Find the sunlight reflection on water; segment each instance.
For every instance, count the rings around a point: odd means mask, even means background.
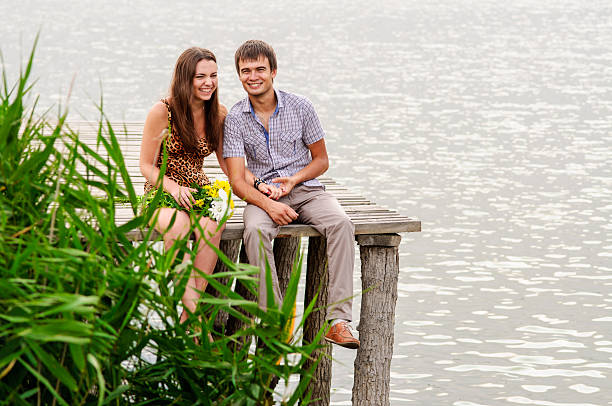
[[[164,93],[176,55],[188,44],[210,45],[219,58],[221,99],[227,106],[244,96],[233,71],[233,50],[249,37],[265,38],[275,46],[279,57],[278,87],[306,95],[314,102],[326,130],[332,177],[377,202],[423,221],[423,233],[404,236],[400,249],[400,278],[391,384],[391,404],[450,404],[458,406],[501,404],[567,405],[612,404],[612,327],[612,265],[612,152],[612,9],[603,1],[556,0],[544,3],[522,0],[505,4],[488,0],[419,2],[392,0],[372,9],[363,1],[314,2],[303,4],[262,3],[256,28],[244,2],[218,6],[215,15],[193,15],[189,8],[160,3],[161,8],[110,1],[67,8],[57,1],[0,4],[0,13],[14,17],[5,21],[2,49],[8,68],[15,70],[20,50],[19,32],[24,33],[24,50],[39,22],[53,22],[44,25],[35,68],[43,106],[65,98],[72,75],[78,71],[71,101],[74,114],[97,118],[92,102],[98,99],[98,79],[102,80],[107,114],[117,120],[142,121],[150,105]],[[350,404],[354,351],[334,348],[332,405]],[[355,287],[361,286],[359,271],[355,272]]]

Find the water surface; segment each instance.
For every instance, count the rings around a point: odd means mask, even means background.
[[[233,52],[245,39],[260,38],[274,45],[280,62],[276,86],[311,98],[326,129],[331,165],[329,175],[370,199],[423,221],[423,233],[404,235],[400,250],[400,274],[393,362],[391,368],[391,404],[474,406],[481,405],[612,405],[612,141],[612,8],[608,2],[568,0],[502,2],[482,0],[386,1],[236,2],[227,4],[199,2],[112,2],[4,1],[0,5],[4,20],[0,44],[7,68],[15,73],[37,30],[42,27],[35,71],[41,106],[63,103],[74,77],[70,103],[72,118],[96,119],[96,103],[103,88],[105,110],[113,120],[142,121],[153,102],[164,95],[176,56],[188,45],[210,47],[219,58],[221,99],[228,107],[244,96],[233,66]],[[354,351],[334,349],[333,405],[350,405]],[[354,285],[361,286],[357,267]]]

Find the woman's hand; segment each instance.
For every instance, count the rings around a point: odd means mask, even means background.
[[[192,195],[193,192],[196,192],[196,189],[181,186],[175,183],[167,193],[170,193],[176,202],[181,206],[189,210],[191,210],[193,204],[195,200]]]
[[[281,196],[285,196],[285,195],[289,194],[296,184],[297,182],[294,177],[279,177],[271,180],[271,182],[276,183],[280,183],[281,185],[279,189],[281,192]]]
[[[282,191],[279,187],[273,185],[269,185],[265,183],[260,183],[258,186],[258,190],[270,198],[274,200],[278,200],[281,197]]]

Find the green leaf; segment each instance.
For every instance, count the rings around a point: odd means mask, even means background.
[[[0,371],[14,360],[21,356],[23,350],[21,347],[20,349],[21,343],[19,340],[9,340],[0,351]]]
[[[99,392],[98,399],[98,406],[103,405],[105,398],[106,387],[105,381],[100,364],[96,358],[93,354],[88,354],[87,357],[88,362],[92,365],[96,372],[98,381],[98,388]]]
[[[63,383],[67,387],[72,391],[77,391],[77,384],[75,379],[70,374],[53,356],[49,354],[34,342],[28,340],[27,345],[41,362],[46,366],[49,372]]]
[[[300,247],[298,244],[298,248],[296,253],[296,257],[293,264],[292,271],[285,295],[281,310],[282,314],[291,317],[293,314],[293,309],[295,309],[295,305],[297,297],[298,288],[301,274],[303,257],[300,252]]]
[[[69,343],[68,346],[71,356],[75,363],[75,364],[80,372],[84,371],[85,367],[85,358],[83,350],[83,346],[78,344]]]
[[[130,386],[126,385],[120,385],[112,392],[108,394],[108,396],[104,402],[103,405],[110,405],[113,400],[123,400],[122,395],[130,390]],[[122,403],[121,401],[120,404]]]
[[[48,380],[33,368],[27,363],[21,359],[18,361],[39,381],[49,390],[60,405],[68,406],[68,404],[55,390],[51,385]]]
[[[20,332],[19,336],[29,339],[44,342],[56,341],[77,344],[85,344],[89,343],[92,330],[92,326],[87,324],[72,320],[65,320],[58,319],[54,320],[49,320],[41,321],[41,323],[30,327]]]

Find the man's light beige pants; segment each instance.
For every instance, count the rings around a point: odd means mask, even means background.
[[[311,225],[327,239],[327,250],[329,279],[327,320],[339,318],[352,321],[352,299],[347,299],[353,295],[353,276],[355,249],[354,226],[336,199],[321,186],[312,186],[298,185],[287,195],[278,200],[288,205],[298,213],[299,217],[294,223]],[[280,226],[274,222],[264,210],[252,204],[248,204],[244,212],[244,223],[245,227],[243,238],[250,264],[259,266],[260,270],[259,296],[258,303],[260,307],[265,308],[267,303],[265,281],[265,258],[260,255],[260,232],[263,245],[263,252],[270,263],[275,299],[277,303],[281,303],[281,298],[272,247],[272,241],[278,234]]]

